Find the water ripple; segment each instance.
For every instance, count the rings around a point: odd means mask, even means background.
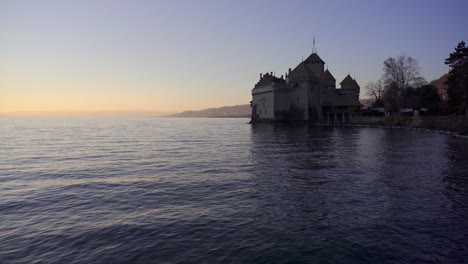
[[[467,246],[468,242],[468,141],[443,135],[413,131],[363,128],[294,127],[261,125],[249,126],[244,119],[160,119],[152,118],[120,119],[50,119],[2,118],[0,122],[0,247],[0,263],[459,263],[468,260]]]

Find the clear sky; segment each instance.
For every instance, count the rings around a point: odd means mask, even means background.
[[[390,56],[397,56],[404,53],[417,59],[422,69],[422,74],[429,81],[439,77],[449,69],[442,63],[460,40],[468,41],[468,0],[415,0],[381,1],[375,0],[325,1],[197,0],[147,0],[98,0],[82,0],[38,1],[0,0],[0,112],[15,111],[67,111],[132,110],[177,111],[248,103],[251,99],[251,90],[258,79],[260,72],[273,71],[278,75],[283,74],[311,53],[314,34],[318,52],[339,83],[349,71],[363,88],[367,82],[377,80],[382,72],[383,61]]]

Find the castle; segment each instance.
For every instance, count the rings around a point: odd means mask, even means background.
[[[260,74],[260,79],[256,84],[252,91],[252,99],[251,103],[252,111],[251,122],[290,122],[331,123],[348,123],[352,122],[353,116],[359,110],[361,105],[359,99],[360,88],[356,81],[348,74],[340,84],[341,88],[337,88],[335,79],[328,69],[324,70],[325,62],[319,57],[317,53],[313,52],[307,59],[302,61],[294,70],[289,69],[287,74],[278,78],[272,73]]]

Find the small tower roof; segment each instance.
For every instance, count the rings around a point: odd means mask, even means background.
[[[313,52],[315,53],[313,53],[303,62],[308,63],[320,62],[324,64],[326,63],[319,57],[317,53]]]
[[[336,80],[333,76],[328,69],[323,73],[323,77],[321,77],[325,80],[331,80],[336,81]]]
[[[343,80],[340,84],[341,85],[346,84],[350,84],[357,85],[357,82],[348,74]]]

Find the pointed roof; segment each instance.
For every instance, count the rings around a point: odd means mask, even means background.
[[[333,76],[328,69],[323,73],[322,78],[325,80],[331,80],[336,81],[336,80]]]
[[[313,52],[315,53],[313,53],[303,62],[308,63],[320,62],[325,64],[325,62],[319,57],[317,53]]]
[[[343,80],[340,84],[340,85],[347,84],[358,85],[356,81],[348,74]]]
[[[306,61],[302,62],[289,74],[289,78],[298,79],[307,79],[311,80],[313,79],[317,79],[317,78],[313,72],[309,69],[305,63],[305,62]]]

